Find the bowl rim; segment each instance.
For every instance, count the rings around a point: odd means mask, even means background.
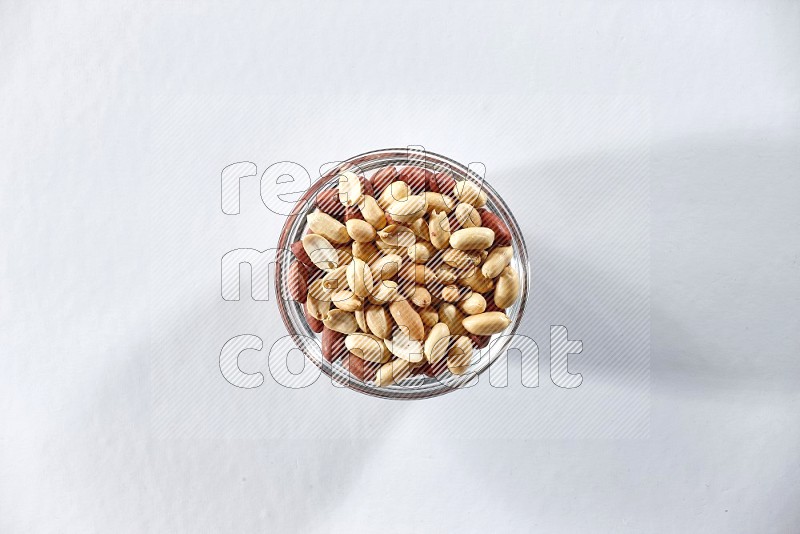
[[[517,222],[503,199],[492,186],[471,167],[437,153],[415,147],[377,149],[353,156],[335,164],[310,185],[295,205],[283,226],[278,240],[275,277],[275,293],[280,314],[286,328],[298,349],[327,376],[344,387],[377,398],[397,400],[413,400],[436,397],[455,391],[469,388],[504,352],[522,322],[531,285],[530,280],[531,275],[526,242]],[[365,171],[359,166],[377,160],[386,160],[383,165],[427,166],[429,157],[437,160],[438,168],[450,170],[454,174],[479,184],[487,194],[494,211],[508,227],[512,235],[516,263],[524,272],[519,272],[522,288],[512,322],[507,329],[500,333],[482,351],[488,351],[488,361],[482,364],[481,368],[456,378],[453,385],[444,383],[433,377],[434,384],[420,389],[400,386],[393,384],[387,387],[371,386],[335,369],[332,363],[321,357],[320,334],[314,333],[307,324],[308,332],[299,333],[289,312],[289,306],[298,306],[302,311],[302,303],[283,298],[283,261],[291,262],[295,259],[289,248],[290,244],[289,235],[298,217],[305,215],[319,192],[338,174],[354,167],[363,172],[373,172],[373,167]],[[319,357],[311,352],[309,346],[299,340],[313,338]],[[494,346],[503,340],[499,347]]]

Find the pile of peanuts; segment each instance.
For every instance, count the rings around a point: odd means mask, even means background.
[[[435,173],[420,166],[382,167],[369,180],[347,169],[338,175],[338,186],[318,193],[313,211],[307,215],[307,233],[290,247],[296,259],[289,265],[288,280],[289,297],[302,303],[306,320],[313,331],[321,334],[322,355],[330,362],[342,359],[341,364],[354,378],[383,387],[417,374],[437,377],[446,372],[461,375],[468,370],[475,349],[487,347],[491,336],[505,330],[511,322],[505,311],[520,297],[520,279],[511,262],[513,255],[511,232],[498,216],[486,209],[487,194],[471,180],[456,181],[449,170]]]

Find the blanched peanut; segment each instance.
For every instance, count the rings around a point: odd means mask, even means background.
[[[424,345],[424,353],[426,358],[429,363],[436,363],[442,359],[446,353],[450,331],[448,327],[445,323],[437,323],[431,328]]]
[[[432,297],[428,289],[422,286],[415,286],[414,291],[410,298],[411,302],[416,306],[422,308],[426,307],[430,305],[432,300]]]
[[[406,300],[401,300],[390,303],[389,308],[390,312],[396,324],[401,327],[405,327],[408,331],[408,335],[411,339],[418,340],[422,340],[424,336],[424,328],[420,316],[411,306]]]
[[[356,205],[361,201],[363,194],[362,188],[359,176],[350,171],[344,171],[339,176],[338,194],[340,202],[347,207]]]
[[[471,228],[465,228],[458,230],[451,235],[450,240],[450,246],[455,249],[462,250],[482,250],[490,247],[494,240],[494,234],[493,230],[483,227],[475,227]]]
[[[385,339],[384,343],[392,354],[401,359],[414,363],[422,361],[424,356],[423,351],[423,346],[421,341],[410,337],[406,329],[401,328],[397,330],[392,339]]]
[[[388,254],[383,256],[370,265],[374,282],[375,281],[382,280],[387,280],[395,276],[403,262],[401,256],[396,254]]]
[[[373,281],[371,271],[369,267],[364,261],[358,258],[354,258],[352,262],[347,267],[347,282],[350,289],[359,297],[366,297],[371,294],[373,287]]]
[[[515,270],[510,265],[504,268],[497,281],[494,296],[494,302],[500,308],[508,308],[516,302],[520,293],[520,280]]]
[[[487,200],[487,195],[478,185],[471,181],[467,180],[463,180],[461,181],[456,181],[453,190],[454,196],[461,202],[470,204],[477,208],[484,206]]]
[[[481,227],[481,217],[476,208],[470,204],[464,203],[460,203],[455,207],[454,216],[456,221],[462,228],[477,227]]]
[[[449,241],[451,236],[449,220],[446,213],[442,211],[438,211],[434,210],[430,217],[429,227],[430,241],[436,248],[440,250],[445,248],[449,245]]]
[[[408,184],[402,181],[395,181],[390,184],[383,192],[378,199],[378,204],[381,209],[385,210],[394,202],[404,200],[410,195]]]
[[[411,195],[402,200],[397,200],[393,202],[387,207],[386,212],[393,220],[402,223],[409,223],[421,217],[425,214],[425,197],[417,195]]]
[[[374,197],[367,195],[365,195],[359,205],[359,208],[365,221],[372,225],[377,230],[383,229],[387,224],[384,212],[380,207]]]
[[[360,333],[348,334],[345,340],[345,344],[348,350],[360,358],[367,361],[382,363],[389,360],[390,354],[382,339],[370,334]]]
[[[425,242],[419,242],[408,248],[408,255],[412,262],[420,264],[426,263],[434,253],[436,249],[431,243]]]
[[[480,293],[474,292],[461,302],[460,305],[461,309],[468,315],[474,315],[482,313],[486,310],[487,303],[484,297]]]
[[[447,362],[447,366],[451,373],[458,375],[464,374],[467,370],[471,361],[473,349],[471,340],[465,336],[460,336],[453,341],[453,345],[448,352]]]
[[[410,364],[408,361],[401,359],[396,359],[385,364],[379,368],[376,374],[375,381],[376,385],[380,387],[384,387],[408,377],[411,372]]]
[[[492,335],[503,331],[510,324],[510,320],[506,314],[502,312],[485,312],[480,314],[470,316],[463,319],[462,324],[465,329],[472,334],[481,335]]]
[[[336,251],[329,241],[320,235],[312,234],[307,234],[301,239],[304,249],[310,259],[319,269],[326,270],[335,269],[338,265],[338,256]]]
[[[378,305],[371,305],[366,308],[365,317],[367,326],[370,332],[376,336],[385,339],[390,336],[393,324],[391,317],[388,311],[385,307]]]
[[[376,237],[376,230],[370,223],[364,220],[356,219],[351,219],[346,222],[346,230],[350,238],[354,241],[362,243],[365,243],[374,241]]]
[[[496,278],[510,262],[513,255],[512,247],[507,246],[505,247],[498,247],[492,250],[482,265],[481,270],[484,276],[488,278]]]
[[[345,334],[351,334],[357,331],[358,327],[353,313],[338,309],[333,309],[328,312],[326,316],[322,318],[324,326],[332,330]]]
[[[350,241],[350,237],[344,225],[336,219],[319,210],[316,210],[306,216],[307,223],[312,232],[323,237],[332,243],[346,243]]]
[[[396,300],[399,288],[397,282],[386,280],[375,284],[371,295],[369,299],[373,304],[384,304]]]

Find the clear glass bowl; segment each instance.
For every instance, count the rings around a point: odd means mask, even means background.
[[[285,223],[279,239],[278,249],[286,253],[278,253],[276,273],[276,293],[281,316],[289,333],[305,356],[327,375],[339,383],[359,392],[378,397],[394,399],[418,399],[436,396],[463,388],[485,371],[507,348],[523,317],[529,288],[529,263],[526,245],[518,224],[499,194],[484,180],[466,166],[441,155],[425,151],[406,148],[380,149],[355,156],[343,162],[324,175],[306,191]],[[514,255],[511,264],[520,275],[521,294],[515,305],[505,310],[512,322],[504,332],[494,335],[486,348],[475,351],[471,365],[464,375],[453,375],[446,371],[437,377],[413,375],[396,384],[380,387],[371,382],[362,382],[352,376],[341,364],[341,360],[330,363],[322,357],[320,335],[313,332],[306,321],[302,303],[290,300],[286,275],[294,258],[289,249],[291,244],[301,239],[306,230],[306,215],[315,209],[314,199],[320,191],[337,187],[339,171],[354,167],[368,178],[382,168],[391,165],[398,167],[413,165],[427,168],[435,172],[449,169],[457,180],[468,179],[482,186],[488,197],[486,207],[500,217],[510,230]]]

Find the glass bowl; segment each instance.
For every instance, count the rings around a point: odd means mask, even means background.
[[[496,360],[507,348],[523,317],[529,288],[529,265],[526,245],[516,220],[498,193],[484,180],[467,166],[435,153],[408,148],[391,148],[378,150],[355,156],[339,164],[313,184],[299,200],[284,226],[279,239],[276,272],[276,292],[280,312],[288,332],[304,355],[333,380],[353,390],[377,397],[395,399],[419,399],[441,395],[468,386]],[[304,317],[303,303],[289,299],[287,274],[291,262],[295,259],[289,250],[292,243],[301,239],[306,230],[306,215],[315,209],[315,198],[319,192],[337,187],[339,172],[348,169],[369,178],[379,170],[390,165],[423,167],[435,172],[449,170],[457,180],[467,179],[481,185],[487,196],[486,208],[495,213],[507,226],[511,233],[514,255],[511,264],[518,272],[520,279],[520,297],[506,312],[511,321],[506,331],[493,335],[488,347],[474,352],[472,362],[464,375],[453,375],[447,370],[436,377],[413,375],[397,383],[381,387],[370,381],[363,382],[352,376],[339,360],[330,363],[323,357],[321,350],[321,335],[314,333]]]

